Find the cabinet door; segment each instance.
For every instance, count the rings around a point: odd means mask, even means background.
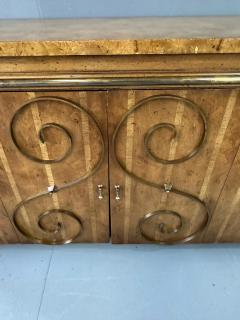
[[[94,242],[106,242],[109,238],[108,175],[107,148],[107,137],[106,108],[107,94],[103,92],[51,92],[45,93],[23,92],[2,92],[0,96],[0,117],[1,121],[0,132],[0,241],[5,242],[32,242],[43,243]]]
[[[213,231],[215,227],[219,230],[224,219],[219,222],[218,213],[223,216],[226,214],[226,198],[221,193],[231,168],[240,143],[240,102],[238,89],[188,89],[184,90],[125,90],[109,92],[108,110],[110,145],[110,174],[112,239],[114,243],[138,243],[147,242],[170,243],[191,241],[200,242],[207,242],[221,240]],[[236,179],[230,192],[236,192],[239,187]]]

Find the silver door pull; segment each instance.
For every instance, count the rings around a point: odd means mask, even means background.
[[[120,199],[120,185],[115,185],[115,198],[118,202]]]
[[[102,184],[98,184],[100,185],[97,185],[97,191],[98,199],[101,200],[104,198],[104,194],[103,192],[104,186]]]

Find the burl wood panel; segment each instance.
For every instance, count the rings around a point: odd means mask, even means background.
[[[159,210],[173,210],[182,216],[184,222],[180,231],[176,232],[180,222],[177,215],[165,214],[158,215],[144,223],[144,232],[158,241],[177,241],[198,230],[204,219],[205,210],[198,202],[171,192],[167,193],[144,183],[126,174],[115,161],[112,139],[114,131],[124,115],[134,106],[143,99],[157,95],[173,95],[187,99],[195,103],[204,112],[207,123],[207,132],[206,141],[199,150],[191,159],[175,164],[163,164],[151,159],[144,148],[144,136],[149,129],[159,123],[169,123],[175,126],[177,135],[173,138],[173,130],[166,127],[156,130],[149,141],[150,150],[157,156],[164,159],[175,159],[180,158],[190,153],[199,140],[204,128],[201,118],[197,112],[188,107],[185,102],[172,99],[148,101],[128,116],[122,124],[118,132],[116,140],[116,154],[128,171],[141,178],[159,185],[166,183],[171,184],[177,189],[193,195],[206,203],[210,213],[210,222],[200,234],[192,241],[197,242],[232,241],[240,241],[240,235],[236,231],[239,225],[236,215],[238,211],[239,167],[239,153],[236,157],[240,142],[240,98],[238,89],[188,89],[184,90],[137,90],[113,91],[109,92],[108,114],[110,147],[110,175],[112,243],[136,243],[149,242],[140,234],[139,221],[144,215]],[[121,185],[121,200],[115,200],[114,185]]]
[[[162,17],[107,19],[88,19],[68,20],[64,19],[46,20],[4,20],[0,21],[0,56],[42,56],[81,55],[105,55],[148,54],[187,54],[210,53],[240,53],[239,25],[240,17]]]
[[[103,157],[103,162],[99,168],[93,175],[78,183],[63,190],[40,197],[24,204],[17,213],[17,223],[24,232],[30,234],[30,239],[13,227],[13,213],[16,205],[25,199],[47,191],[48,186],[54,186],[60,187],[81,177],[94,170],[95,166],[99,163],[103,149],[101,144],[100,133],[91,117],[81,110],[75,108],[61,100],[48,100],[47,97],[57,97],[57,99],[65,99],[88,110],[97,123],[105,141],[107,141],[107,118],[106,114],[107,94],[103,92],[83,92],[59,92],[37,93],[31,92],[19,93],[0,93],[0,116],[1,120],[0,133],[0,231],[0,238],[2,243],[15,242],[32,242],[34,237],[35,241],[53,242],[61,242],[74,238],[74,242],[106,242],[109,238],[108,178],[107,147],[106,142]],[[21,111],[14,125],[14,130],[19,147],[28,155],[42,159],[58,159],[63,156],[71,143],[70,139],[57,124],[68,131],[72,138],[72,152],[62,161],[55,163],[39,163],[28,158],[14,144],[10,132],[10,122],[15,114],[28,100],[45,96],[46,100],[28,104],[25,110]],[[41,127],[46,123],[56,124],[43,129],[45,143],[41,142],[38,135]],[[104,199],[98,200],[96,188],[100,184],[104,184]],[[82,228],[77,220],[73,216],[63,213],[59,213],[58,209],[63,209],[72,212],[81,220]],[[57,211],[43,216],[39,222],[41,213],[53,209]]]

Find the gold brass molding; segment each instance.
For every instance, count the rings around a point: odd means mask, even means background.
[[[121,76],[102,76],[102,75],[93,77],[88,75],[73,75],[71,78],[63,75],[54,77],[49,75],[39,76],[31,76],[27,77],[22,75],[16,76],[0,76],[0,91],[12,91],[43,90],[54,90],[63,89],[68,90],[91,89],[111,89],[132,88],[130,89],[139,88],[156,88],[199,87],[211,87],[215,88],[222,87],[235,87],[240,86],[240,73],[221,73],[217,74],[171,74],[153,75],[149,74],[145,76],[133,76],[124,74]]]

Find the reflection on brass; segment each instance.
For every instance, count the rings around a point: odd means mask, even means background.
[[[116,185],[114,186],[115,188],[115,200],[119,201],[121,199],[120,196],[120,185]]]
[[[161,88],[196,87],[212,87],[216,88],[221,87],[236,87],[240,85],[240,73],[225,73],[203,74],[194,73],[168,74],[163,74],[155,75],[146,70],[145,76],[128,75],[127,77],[123,72],[122,76],[101,75],[94,77],[88,74],[71,75],[71,79],[68,75],[61,75],[57,78],[56,75],[47,77],[47,76],[37,78],[33,76],[24,77],[19,78],[16,76],[1,78],[0,81],[0,90],[16,90],[22,90],[26,91],[31,89],[38,90],[45,89],[43,90],[62,89],[70,90],[89,89],[126,88]],[[150,74],[146,76],[147,71]]]
[[[14,130],[15,124],[18,120],[19,116],[24,109],[24,108],[28,106],[29,102],[16,112],[12,120],[11,125],[11,133],[12,139],[15,145],[22,154],[31,160],[41,163],[48,164],[60,162],[66,158],[68,157],[72,150],[72,137],[70,133],[69,133],[67,129],[60,125],[55,123],[47,123],[43,125],[42,126],[39,131],[39,138],[40,142],[44,144],[45,142],[45,138],[44,133],[46,129],[51,128],[55,128],[59,130],[61,132],[68,138],[69,142],[69,146],[68,148],[63,155],[63,156],[57,159],[41,159],[33,156],[29,154],[18,144],[18,140],[15,134]]]
[[[52,128],[59,130],[62,134],[66,136],[69,142],[69,148],[64,152],[63,156],[58,159],[41,159],[31,155],[19,145],[17,135],[15,134],[15,130],[16,124],[19,120],[21,118],[21,114],[28,108],[29,108],[31,104],[36,103],[41,101],[45,102],[46,101],[56,101],[59,103],[63,103],[70,106],[74,108],[82,111],[83,108],[74,104],[71,102],[61,98],[49,97],[39,97],[34,99],[29,100],[22,105],[20,107],[14,115],[11,121],[10,127],[11,131],[11,136],[13,141],[15,145],[22,154],[31,160],[41,163],[47,164],[48,163],[55,163],[60,162],[66,158],[71,153],[72,149],[72,136],[64,126],[54,123],[49,123],[43,124],[38,133],[39,139],[41,143],[45,143],[45,137],[44,133],[47,129]]]
[[[59,130],[68,138],[69,146],[62,157],[58,159],[41,159],[28,154],[26,150],[19,145],[14,129],[17,121],[20,121],[20,114],[33,103],[36,103],[40,101],[55,101],[72,107],[77,110],[86,114],[88,118],[90,118],[97,130],[100,138],[101,148],[101,153],[97,163],[96,163],[94,167],[89,170],[82,176],[72,181],[70,181],[60,186],[56,186],[48,187],[47,191],[41,192],[33,196],[27,198],[20,202],[15,208],[13,214],[13,220],[15,225],[19,232],[23,234],[24,236],[37,243],[50,244],[63,244],[71,242],[78,237],[83,229],[83,226],[80,218],[74,213],[68,210],[62,209],[52,209],[39,214],[37,222],[39,229],[47,235],[51,234],[55,235],[59,233],[63,226],[59,222],[54,230],[49,230],[43,226],[42,221],[43,217],[48,217],[55,213],[59,212],[60,214],[69,216],[79,225],[79,232],[70,238],[61,240],[51,240],[44,237],[42,238],[35,237],[31,232],[22,228],[18,222],[18,218],[20,214],[20,209],[30,202],[43,197],[52,195],[52,194],[68,188],[80,183],[96,173],[101,166],[104,160],[105,150],[103,135],[99,126],[92,114],[81,106],[63,98],[51,97],[37,97],[39,98],[32,99],[23,104],[13,117],[10,128],[13,141],[15,145],[21,153],[29,159],[33,161],[45,164],[48,163],[59,163],[69,156],[73,147],[73,139],[70,133],[61,125],[54,123],[43,124],[39,132],[39,138],[42,144],[45,142],[44,133],[47,128],[53,127]]]
[[[104,197],[103,191],[104,187],[102,184],[98,184],[100,185],[97,185],[97,189],[98,197],[99,200],[102,200]]]
[[[139,228],[142,235],[147,240],[162,244],[171,244],[184,243],[192,240],[204,230],[208,223],[210,218],[210,213],[207,206],[204,201],[200,200],[197,196],[191,194],[174,188],[172,188],[170,192],[174,193],[177,195],[185,197],[200,204],[204,211],[203,215],[203,219],[196,230],[190,234],[184,237],[177,240],[172,239],[168,240],[162,241],[155,240],[155,238],[145,233],[143,227],[145,222],[154,216],[158,215],[159,216],[164,215],[162,214],[170,213],[175,216],[179,216],[181,219],[181,225],[180,223],[178,227],[176,231],[171,233],[177,233],[182,229],[183,223],[183,217],[178,213],[174,211],[168,210],[159,210],[152,213],[149,213],[140,219],[139,224]],[[168,229],[172,227],[166,226],[163,228]],[[161,186],[159,186],[160,190]]]
[[[47,236],[52,235],[55,237],[61,233],[63,225],[60,222],[56,223],[56,227],[52,230],[51,230],[46,226],[43,225],[43,219],[49,217],[54,214],[60,214],[68,216],[72,218],[78,225],[78,232],[73,236],[67,239],[49,239],[45,238],[43,239],[33,235],[28,230],[24,228],[18,223],[17,217],[16,213],[13,217],[13,221],[19,232],[32,241],[36,243],[53,244],[65,244],[70,243],[80,235],[83,229],[83,226],[80,218],[74,213],[68,210],[60,209],[52,209],[39,214],[37,222],[38,226]],[[37,198],[33,198],[32,200],[33,200]]]
[[[172,187],[172,184],[164,183],[164,189],[166,193],[169,193],[172,189],[173,185]]]
[[[180,231],[183,225],[183,219],[181,215],[174,211],[170,210],[157,210],[157,211],[150,213],[147,214],[140,220],[139,225],[140,231],[141,233],[144,237],[145,238],[151,241],[155,241],[155,238],[145,233],[144,228],[144,224],[148,221],[152,219],[154,217],[159,216],[170,215],[176,217],[178,221],[178,225],[174,228],[165,224],[166,223],[160,223],[159,225],[159,229],[161,233],[165,234],[169,234],[176,233]]]
[[[149,147],[149,141],[155,131],[162,128],[167,128],[173,132],[172,139],[174,139],[177,135],[177,131],[175,125],[168,123],[160,123],[155,125],[148,130],[144,137],[144,145],[145,151],[150,158],[160,163],[167,164],[173,164],[180,163],[187,160],[191,158],[196,154],[197,154],[199,150],[203,145],[206,139],[207,129],[207,121],[203,111],[202,111],[200,107],[190,100],[182,97],[170,95],[159,95],[157,96],[153,96],[140,101],[136,106],[135,104],[135,110],[140,107],[146,103],[150,101],[162,101],[171,100],[184,103],[184,107],[185,106],[191,109],[197,113],[200,117],[203,126],[203,130],[198,142],[191,152],[185,156],[180,158],[171,160],[163,159],[159,158],[158,156],[153,153]]]
[[[159,242],[161,243],[178,243],[190,241],[198,235],[207,225],[210,217],[210,214],[206,204],[196,196],[186,192],[179,190],[168,184],[158,184],[141,177],[128,169],[123,161],[119,157],[117,153],[117,138],[120,131],[129,116],[137,110],[141,108],[147,102],[160,100],[169,100],[171,99],[178,102],[184,102],[189,107],[199,114],[203,125],[203,131],[197,145],[195,147],[190,153],[183,157],[178,159],[170,160],[161,159],[157,157],[149,150],[148,145],[149,139],[154,131],[160,128],[165,127],[173,131],[173,137],[175,137],[177,133],[174,125],[167,123],[162,123],[155,125],[152,129],[148,130],[144,137],[144,141],[143,141],[146,153],[151,159],[166,165],[187,161],[198,153],[206,140],[207,132],[207,121],[205,116],[200,107],[191,101],[182,97],[173,95],[156,95],[144,99],[140,101],[127,111],[116,127],[113,136],[112,145],[113,143],[113,153],[115,160],[122,170],[132,178],[140,182],[149,186],[169,193],[170,192],[180,196],[182,196],[198,203],[204,208],[204,217],[202,223],[199,225],[197,230],[191,234],[179,240],[169,240]],[[147,217],[148,220],[149,218],[148,214],[140,220],[139,225],[140,231],[143,236],[149,240],[154,241],[154,239],[147,237],[142,230],[142,226]],[[180,215],[176,211],[175,214]],[[162,225],[162,230],[165,230]]]

